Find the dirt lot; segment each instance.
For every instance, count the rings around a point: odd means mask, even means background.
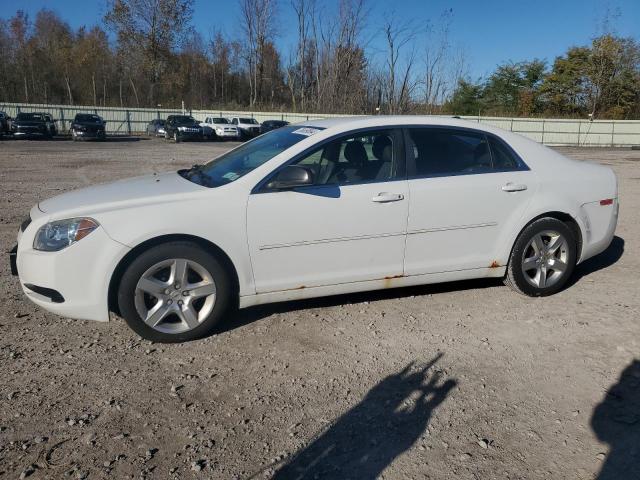
[[[0,478],[245,478],[530,479],[640,479],[640,363],[633,360],[640,357],[640,151],[570,149],[567,154],[612,165],[620,178],[621,214],[617,237],[608,251],[580,266],[570,289],[544,300],[522,297],[495,281],[477,281],[336,297],[248,309],[229,321],[226,331],[205,340],[181,345],[159,345],[139,340],[119,318],[104,324],[64,319],[43,312],[26,300],[3,255],[0,273]],[[165,144],[162,140],[123,140],[103,143],[0,141],[0,242],[4,251],[13,246],[19,223],[38,200],[81,186],[149,172],[172,169],[207,160],[231,145],[204,143]]]

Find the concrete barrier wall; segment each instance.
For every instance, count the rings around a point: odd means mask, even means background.
[[[501,117],[461,117],[470,121],[491,125],[523,135],[548,145],[581,146],[629,146],[640,145],[640,120],[594,120],[521,118]],[[70,123],[76,113],[95,113],[107,120],[107,131],[111,134],[138,134],[144,132],[147,124],[153,119],[166,117],[173,114],[181,114],[182,110],[168,109],[120,108],[104,107],[7,103],[0,105],[0,110],[13,117],[20,112],[48,112],[55,118],[60,132],[68,131]],[[260,122],[270,119],[286,120],[293,123],[322,118],[348,116],[349,115],[276,112],[264,112],[213,110],[188,110],[185,112],[202,121],[207,116],[220,116],[224,117],[243,116],[253,117]]]

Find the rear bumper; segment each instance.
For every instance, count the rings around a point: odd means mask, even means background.
[[[582,223],[584,227],[584,234],[582,250],[580,258],[580,262],[592,257],[602,252],[608,248],[613,239],[617,225],[619,213],[619,203],[616,197],[610,205],[601,205],[600,202],[592,202],[582,205],[580,214]]]

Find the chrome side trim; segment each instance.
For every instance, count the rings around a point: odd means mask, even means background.
[[[324,239],[304,241],[282,244],[263,245],[259,247],[259,250],[265,250],[289,247],[305,246],[328,243],[341,242],[357,240],[364,240],[378,238],[383,238],[401,236],[405,235],[404,231],[396,233],[391,233],[366,235],[351,237],[343,237]]]
[[[263,245],[259,247],[259,250],[267,250],[280,248],[306,246],[319,244],[340,242],[392,237],[406,235],[402,232],[398,232],[396,233],[390,233],[349,237],[343,237],[323,239],[303,241],[289,243],[277,244]],[[408,232],[408,234],[420,234],[444,231],[465,229],[478,228],[497,226],[497,222],[487,222],[489,223],[476,224],[457,226],[439,227],[427,229],[415,230]]]
[[[454,230],[469,229],[478,228],[498,226],[498,222],[488,222],[486,223],[455,226],[439,227],[426,229],[414,230],[408,232],[409,235],[418,234],[446,231]]]

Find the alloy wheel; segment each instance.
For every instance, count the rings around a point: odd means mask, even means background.
[[[545,230],[533,236],[524,250],[522,261],[522,269],[525,279],[533,286],[537,288],[544,288],[553,286],[561,279],[567,270],[569,258],[569,247],[566,238],[558,232],[551,230]]]
[[[214,308],[216,301],[216,285],[212,275],[200,264],[191,260],[176,258],[161,261],[152,266],[144,272],[137,283],[135,291],[135,307],[142,320],[150,327],[162,333],[181,333],[195,329],[207,318]]]

